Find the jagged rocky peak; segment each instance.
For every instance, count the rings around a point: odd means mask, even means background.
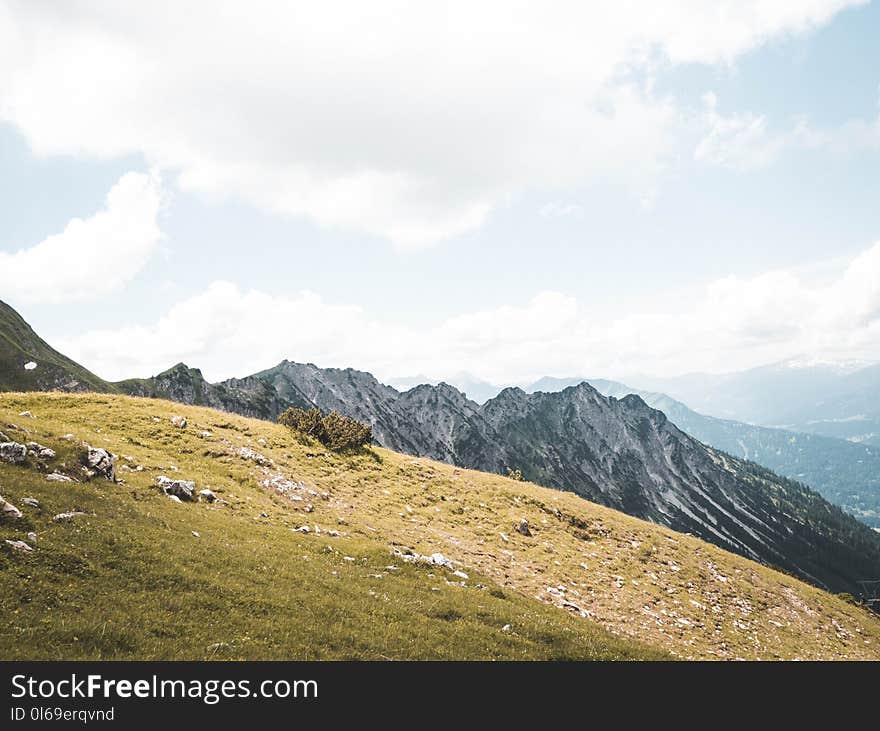
[[[666,415],[662,411],[651,406],[640,396],[635,394],[629,394],[620,399],[615,399],[612,397],[608,397],[611,401],[616,401],[632,413],[647,417],[659,426],[665,424],[668,420]]]
[[[400,398],[407,403],[429,403],[436,406],[443,405],[469,410],[478,409],[479,406],[458,389],[448,383],[442,382],[436,385],[424,384],[418,385],[401,394]]]
[[[161,374],[159,375],[195,375],[203,379],[202,371],[198,368],[189,367],[185,362],[179,362]]]
[[[504,388],[496,397],[486,402],[485,407],[491,406],[495,408],[519,405],[526,403],[529,399],[529,395],[519,387],[512,386]]]
[[[528,395],[522,388],[515,386],[509,386],[501,390],[496,398],[513,399],[520,399]]]

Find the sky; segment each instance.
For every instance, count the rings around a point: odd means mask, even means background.
[[[437,381],[464,372],[497,384],[527,383],[545,375],[618,378],[637,373],[727,372],[787,359],[880,361],[880,43],[880,6],[847,0],[626,2],[339,3],[215,2],[133,4],[0,0],[0,293],[50,344],[107,379],[152,375],[182,360],[213,381],[266,369],[283,359],[368,370],[386,380],[417,375]]]

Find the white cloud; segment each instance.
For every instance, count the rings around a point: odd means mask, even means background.
[[[107,194],[105,208],[86,219],[75,218],[69,221],[62,232],[51,236],[36,245],[12,253],[0,252],[0,291],[5,297],[22,302],[59,303],[90,299],[118,289],[135,276],[146,263],[161,238],[157,218],[163,199],[160,179],[156,173],[146,174],[131,172],[122,176]]]
[[[823,150],[839,155],[848,155],[866,150],[880,150],[880,115],[869,121],[854,119],[832,128],[816,128],[801,118],[787,129],[771,130],[766,116],[746,111],[725,116],[717,111],[717,96],[712,92],[707,92],[703,97],[704,110],[699,123],[702,129],[702,136],[694,151],[696,161],[743,171],[762,168],[772,164],[783,154],[790,151]]]
[[[710,92],[704,95],[706,133],[697,146],[694,153],[695,159],[702,162],[744,170],[764,167],[775,159],[785,144],[784,138],[768,134],[766,117],[747,112],[725,117],[717,112],[717,98],[714,93]]]
[[[584,212],[584,208],[580,204],[572,203],[568,203],[560,201],[551,201],[542,206],[540,210],[540,216],[547,218],[555,218],[578,217],[582,216]]]
[[[529,188],[554,188],[574,182],[614,179],[630,186],[638,199],[649,199],[668,157],[679,115],[670,101],[652,94],[650,76],[660,64],[725,63],[779,35],[805,32],[824,23],[849,0],[620,2],[598,5],[579,2],[332,2],[292,4],[266,1],[187,3],[186,12],[169,0],[135,4],[88,2],[49,4],[11,0],[0,5],[0,118],[18,126],[38,154],[79,154],[106,158],[141,152],[151,164],[179,172],[181,187],[219,198],[234,196],[270,210],[388,237],[401,246],[424,245],[477,227],[493,209]]]
[[[171,308],[156,324],[119,330],[91,332],[59,339],[59,348],[105,377],[119,378],[158,372],[181,360],[202,368],[210,380],[244,375],[269,367],[285,358],[327,366],[363,368],[385,378],[419,373],[438,379],[466,371],[495,383],[527,382],[539,376],[580,374],[618,376],[640,371],[668,374],[690,370],[725,371],[796,357],[880,360],[880,241],[828,277],[817,279],[787,271],[768,272],[748,278],[730,277],[709,283],[696,292],[670,293],[665,309],[639,310],[616,302],[617,314],[604,317],[581,307],[575,298],[554,292],[540,293],[527,302],[454,317],[436,325],[414,328],[374,317],[359,307],[329,303],[309,292],[288,296],[274,296],[221,282]]]

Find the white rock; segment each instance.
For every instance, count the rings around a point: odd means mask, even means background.
[[[28,451],[25,445],[13,441],[9,442],[0,443],[0,460],[12,464],[21,464],[26,460]]]
[[[194,537],[199,538],[200,538],[200,534],[199,532],[193,530],[191,533]]]
[[[116,456],[101,448],[97,448],[86,445],[88,452],[87,461],[90,468],[94,474],[99,475],[112,482],[115,482],[115,472]]]
[[[212,432],[205,430],[200,432],[198,436],[201,438],[210,438],[213,436]]]
[[[24,369],[28,371],[31,371],[37,368],[37,363],[33,361],[28,362],[24,364]]]
[[[20,418],[21,417],[32,418],[37,418],[28,410],[19,413]]]
[[[27,538],[32,541],[35,542],[37,539],[37,534],[32,531],[27,534]]]
[[[305,492],[309,494],[316,494],[314,490],[309,490],[302,484],[288,479],[282,475],[276,474],[264,480],[260,483],[264,488],[272,490],[278,494],[284,496],[293,501],[302,501],[302,497],[293,493],[294,491],[301,492]]]
[[[216,502],[217,498],[216,494],[211,490],[207,488],[198,491],[199,496],[203,497],[207,501],[211,503]]]
[[[39,508],[39,501],[31,497],[27,497],[22,499],[23,504],[27,505],[34,508]]]
[[[501,538],[505,543],[509,543],[510,541],[509,537],[504,533],[502,532],[503,533],[499,533],[499,534]]]
[[[12,540],[6,539],[5,542],[8,545],[14,550],[24,552],[29,552],[34,551],[32,547],[23,541],[17,540]]]
[[[452,562],[441,553],[435,553],[430,556],[431,562],[435,565],[450,569],[454,568]]]
[[[181,499],[175,495],[169,493],[168,497],[173,501],[178,503],[182,503]]]
[[[79,516],[86,515],[86,513],[79,511],[74,511],[72,512],[66,512],[60,513],[54,516],[53,519],[54,522],[68,522],[72,521],[75,517]]]
[[[194,481],[180,480],[173,480],[161,474],[156,481],[162,489],[164,493],[170,497],[174,497],[181,501],[195,501],[195,491],[196,485]]]
[[[72,478],[66,475],[61,474],[56,472],[46,475],[46,481],[63,482],[72,482]]]
[[[466,580],[469,579],[469,575],[464,572],[460,570],[455,570],[452,575]]]
[[[439,552],[429,556],[419,554],[414,552],[404,553],[396,549],[394,553],[400,556],[405,561],[409,563],[416,563],[442,567],[451,570],[455,569],[452,561]]]
[[[38,456],[43,459],[54,459],[56,456],[56,452],[50,448],[46,448],[44,447],[38,452]]]
[[[11,503],[7,501],[0,496],[0,513],[8,517],[16,519],[23,517],[22,512],[15,506]]]
[[[244,446],[239,449],[237,453],[240,458],[253,461],[260,465],[268,465],[272,463],[271,460],[258,452],[248,447]]]
[[[511,627],[511,625],[510,624],[506,624],[500,629],[505,632],[510,631]]]
[[[170,420],[173,425],[178,428],[184,428],[187,426],[187,422],[186,418],[182,417],[183,416],[173,415]]]

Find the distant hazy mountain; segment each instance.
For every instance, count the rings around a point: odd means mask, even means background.
[[[442,380],[455,387],[471,400],[481,404],[498,395],[504,387],[496,385],[478,378],[466,372],[462,372]],[[387,383],[399,390],[405,391],[419,385],[438,385],[441,381],[423,376],[392,378]]]
[[[880,446],[880,364],[806,364],[795,360],[742,372],[718,375],[694,374],[665,379],[638,377],[632,379],[632,385],[648,390],[664,392],[684,402],[697,411],[715,416],[767,426],[783,427],[794,431],[820,434]]]
[[[632,393],[639,395],[649,405],[662,411],[680,428],[700,441],[739,457],[756,462],[782,475],[805,483],[819,491],[824,497],[855,515],[871,526],[880,527],[880,448],[824,436],[751,425],[745,423],[703,415],[665,394],[640,390],[618,382],[601,379],[589,379],[590,384],[605,395],[620,398]],[[544,378],[529,387],[529,391],[557,391],[585,380],[580,378]]]

